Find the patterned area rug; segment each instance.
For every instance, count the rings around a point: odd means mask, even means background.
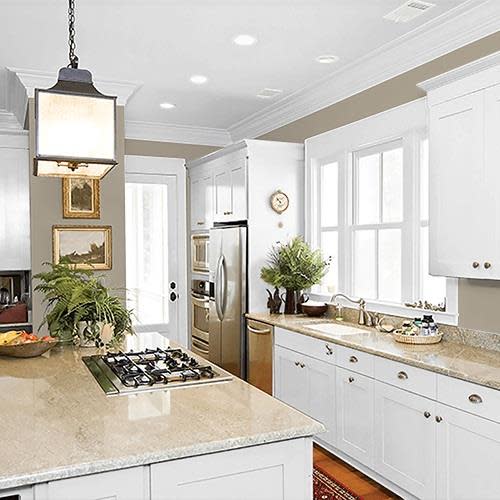
[[[314,466],[313,477],[313,500],[362,500],[362,498],[357,495],[344,485],[333,478],[319,467]]]

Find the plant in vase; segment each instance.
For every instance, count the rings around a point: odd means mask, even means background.
[[[132,326],[131,311],[126,309],[121,299],[116,296],[110,295],[109,290],[102,284],[102,278],[94,274],[92,270],[77,269],[66,261],[55,264],[46,264],[52,266],[49,271],[37,274],[34,278],[40,281],[34,290],[43,293],[46,306],[46,315],[42,324],[47,324],[51,335],[55,336],[64,341],[79,341],[80,345],[90,345],[100,347],[111,347],[120,343],[128,333],[133,333]]]
[[[320,283],[327,272],[330,260],[324,260],[320,250],[312,250],[308,244],[300,237],[295,237],[287,243],[274,246],[270,252],[267,265],[261,269],[261,278],[267,283],[278,288],[285,288],[285,314],[293,314],[298,313],[297,308],[301,303],[302,291]]]

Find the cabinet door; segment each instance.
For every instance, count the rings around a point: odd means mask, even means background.
[[[498,500],[500,492],[500,476],[497,471],[500,463],[500,424],[467,413],[438,403],[437,408],[437,416],[440,421],[437,425],[437,499],[442,500],[468,500],[472,499],[491,500]]]
[[[337,367],[336,372],[337,445],[337,447],[366,466],[373,468],[373,450],[374,446],[373,439],[374,417],[374,379]]]
[[[212,211],[213,202],[212,201],[213,194],[212,181],[212,177],[210,173],[206,173],[202,175],[192,178],[190,182],[191,190],[190,202],[191,210],[191,230],[207,230],[211,228],[213,218]]]
[[[324,425],[327,431],[318,436],[320,440],[324,441],[334,446],[336,441],[335,416],[335,366],[308,356],[303,356],[300,368],[302,372],[302,376],[306,378],[307,384],[306,394],[307,398],[306,404],[304,412]]]
[[[485,189],[492,189],[485,186],[484,139],[484,119],[483,92],[478,92],[434,106],[430,110],[430,218],[429,233],[430,249],[429,266],[431,274],[444,276],[482,278],[485,272],[482,264],[484,260],[483,251],[492,219],[496,214],[486,213],[484,199]]]
[[[229,165],[230,169],[231,181],[231,220],[247,220],[247,206],[246,173],[246,157],[240,157],[236,163]]]
[[[0,270],[27,270],[31,269],[30,246],[30,212],[29,189],[29,160],[28,149],[5,147],[0,147],[0,211],[1,215],[0,220]]]
[[[279,346],[275,346],[274,353],[274,394],[278,399],[303,412],[307,412],[308,397],[307,393],[308,389],[308,382],[304,374],[304,369],[300,367],[304,364],[303,356],[291,350]]]
[[[500,139],[500,84],[485,90],[485,154],[486,188],[483,194],[487,209],[487,219],[478,221],[478,223],[487,227],[489,240],[484,250],[484,262],[480,262],[483,268],[484,277],[492,279],[500,279],[500,198],[498,195],[498,190],[491,186],[500,186]],[[486,270],[484,267],[485,262],[491,265]]]
[[[374,470],[410,493],[422,499],[430,499],[435,498],[436,465],[435,440],[436,436],[435,407],[436,403],[428,399],[382,383],[375,380],[375,425],[374,429],[375,441]]]
[[[149,480],[147,467],[138,467],[130,469],[126,469],[60,480],[38,485],[35,486],[35,497],[38,500],[146,500],[149,495],[148,484]]]
[[[231,174],[227,167],[226,163],[222,161],[218,161],[214,173],[214,220],[218,222],[222,222],[230,220],[232,208],[231,187]],[[223,158],[218,160],[224,160]]]

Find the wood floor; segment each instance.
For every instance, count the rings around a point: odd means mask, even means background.
[[[376,500],[399,499],[400,497],[389,491],[381,485],[376,482],[340,459],[332,455],[325,450],[314,444],[314,453],[313,457],[314,463],[350,489],[364,500]]]

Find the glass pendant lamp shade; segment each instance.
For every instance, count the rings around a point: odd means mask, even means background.
[[[54,87],[46,90],[36,89],[35,97],[36,148],[34,162],[34,175],[39,176],[91,178],[99,179],[103,177],[117,164],[116,157],[116,97],[106,96],[102,94],[94,87],[90,71],[74,68],[61,68],[58,81]]]

